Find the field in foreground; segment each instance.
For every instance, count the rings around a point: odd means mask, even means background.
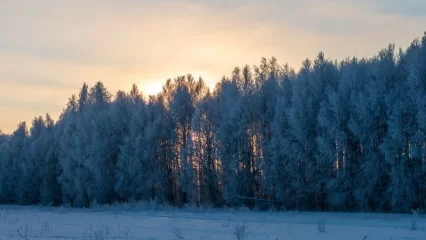
[[[163,240],[183,239],[226,240],[237,239],[234,233],[237,226],[246,226],[249,233],[248,240],[280,240],[329,239],[333,240],[342,239],[355,240],[392,239],[426,239],[426,217],[422,216],[416,218],[416,230],[412,230],[413,224],[412,216],[405,214],[336,213],[275,212],[256,212],[225,210],[171,210],[163,209],[159,210],[106,208],[86,210],[79,209],[11,206],[0,206],[0,240],[11,239],[78,239],[95,240],[118,239],[154,239]],[[319,233],[318,226],[325,222],[325,232]]]

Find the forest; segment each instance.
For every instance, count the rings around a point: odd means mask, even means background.
[[[235,67],[229,76],[224,76],[212,90],[201,79],[194,79],[190,74],[166,80],[161,93],[145,97],[135,84],[129,92],[110,93],[101,81],[92,86],[83,85],[77,94],[70,97],[58,120],[54,121],[49,115],[35,117],[30,126],[24,122],[19,123],[16,130],[10,134],[0,133],[0,203],[29,205],[36,204],[59,206],[88,207],[98,204],[147,201],[178,206],[192,204],[197,206],[230,207],[245,206],[254,209],[325,211],[409,212],[426,208],[426,34],[420,39],[415,39],[406,50],[396,49],[392,43],[370,58],[348,58],[341,61],[328,59],[321,51],[314,61],[305,60],[297,72],[286,64],[280,65],[276,58],[262,58],[259,65]]]

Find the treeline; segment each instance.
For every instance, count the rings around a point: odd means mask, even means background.
[[[143,96],[135,84],[129,93],[119,91],[112,96],[100,81],[92,87],[84,84],[77,96],[73,94],[56,124],[49,116],[34,118],[30,130],[25,122],[19,124],[17,130],[11,135],[0,134],[0,203],[60,205],[65,204],[79,207],[116,202],[153,200],[162,203],[178,205],[189,204],[220,206],[246,206],[251,207],[308,210],[409,212],[412,208],[426,208],[426,35],[420,40],[416,40],[404,51],[396,51],[392,44],[370,59],[349,58],[340,62],[328,60],[321,52],[314,61],[305,60],[297,73],[287,65],[279,65],[275,58],[262,60],[259,66],[235,68],[230,77],[224,77],[211,92],[202,79],[196,80],[190,75],[182,76],[167,81],[161,92],[154,96]]]

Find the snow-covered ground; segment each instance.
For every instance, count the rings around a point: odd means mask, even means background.
[[[120,208],[116,207],[85,210],[81,209],[10,206],[0,206],[0,240],[11,239],[82,239],[93,240],[116,239],[162,239],[166,240],[181,239],[229,240],[236,239],[234,234],[235,226],[246,224],[249,232],[248,239],[253,240],[329,239],[333,240],[398,239],[426,239],[426,216],[417,217],[417,230],[410,230],[412,223],[412,216],[402,214],[336,213],[280,212],[255,212],[228,210],[193,210],[160,209],[154,210],[135,208]],[[325,233],[319,233],[317,223],[325,218]]]

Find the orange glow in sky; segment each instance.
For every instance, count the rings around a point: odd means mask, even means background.
[[[31,1],[17,0],[2,2],[0,10],[0,129],[10,134],[21,120],[30,122],[36,115],[48,113],[57,119],[71,94],[77,93],[84,82],[91,85],[100,80],[104,82],[110,92],[114,93],[118,90],[130,90],[132,83],[138,84],[145,95],[158,93],[167,79],[190,73],[197,79],[200,75],[211,88],[224,75],[229,75],[235,66],[259,64],[261,57],[276,56],[281,64],[288,63],[297,70],[305,58],[314,58],[319,51],[324,51],[328,58],[341,59],[351,56],[371,56],[394,40],[397,47],[407,47],[413,38],[423,35],[426,19],[426,4],[421,0],[405,1],[352,1],[348,0],[338,1],[326,0],[280,1],[272,0],[260,1],[168,0],[159,2],[151,0],[57,1],[49,0]]]

